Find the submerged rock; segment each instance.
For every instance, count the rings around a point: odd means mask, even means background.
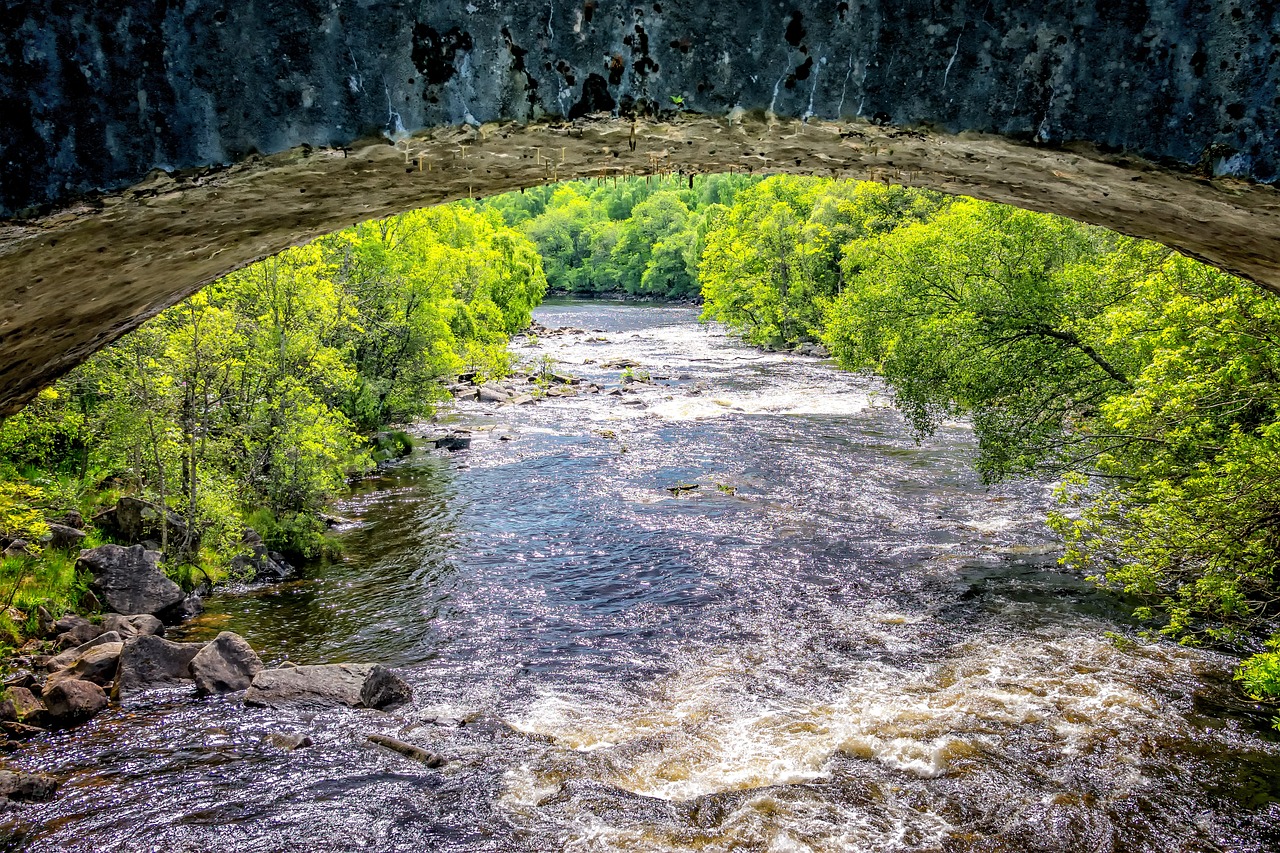
[[[56,779],[48,775],[4,770],[0,770],[0,797],[16,801],[47,801],[53,797],[59,785]]]
[[[191,662],[204,645],[200,643],[175,643],[154,635],[139,635],[128,640],[124,643],[112,694],[118,701],[131,693],[150,688],[183,684],[192,681]]]
[[[232,632],[222,632],[212,641],[199,650],[191,660],[190,669],[198,693],[206,695],[240,691],[248,688],[257,674],[263,670],[262,661],[246,640]]]
[[[266,738],[267,742],[280,749],[290,751],[312,746],[313,742],[310,736],[303,734],[272,732]]]
[[[149,614],[157,616],[171,612],[182,604],[186,597],[181,588],[159,569],[159,553],[136,546],[130,548],[109,544],[81,552],[75,568],[90,573],[94,579],[91,586],[111,610],[124,615]]]
[[[328,664],[263,670],[256,674],[244,697],[245,705],[269,707],[292,704],[339,705],[358,707],[362,704],[362,687],[374,667],[367,664]]]

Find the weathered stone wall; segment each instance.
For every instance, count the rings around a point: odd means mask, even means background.
[[[117,189],[139,181],[149,170],[236,163],[249,154],[346,144],[358,138],[448,125],[577,116],[588,112],[685,109],[721,116],[736,108],[832,119],[862,117],[901,126],[924,125],[949,132],[978,131],[1050,144],[1078,141],[1264,182],[1277,178],[1276,132],[1280,125],[1280,6],[1254,0],[955,0],[852,0],[845,2],[730,0],[523,2],[484,0],[116,0],[4,0],[0,14],[0,215],[13,215],[90,191]]]
[[[870,178],[914,184],[1059,213],[1165,243],[1280,291],[1280,194],[1274,187],[1280,155],[1280,8],[1274,2],[1138,0],[767,2],[744,0],[624,3],[596,0],[563,4],[381,0],[0,0],[0,417],[93,352],[220,275],[326,231],[415,207],[569,178],[746,170]]]

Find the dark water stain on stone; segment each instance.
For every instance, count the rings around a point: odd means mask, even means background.
[[[456,59],[459,52],[469,52],[474,47],[471,35],[455,27],[442,34],[428,24],[419,23],[414,26],[411,58],[414,65],[423,75],[429,85],[441,85],[449,81],[456,73]]]

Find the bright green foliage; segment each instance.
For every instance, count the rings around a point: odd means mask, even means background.
[[[56,468],[39,476],[47,495],[82,506],[88,488],[106,472],[126,481],[128,489],[180,512],[189,524],[186,542],[161,542],[173,565],[200,572],[213,554],[229,557],[238,546],[246,516],[262,509],[269,521],[260,532],[272,547],[308,555],[322,546],[317,511],[344,490],[347,477],[371,465],[363,432],[425,413],[442,394],[437,380],[465,369],[499,375],[508,369],[507,336],[526,325],[547,284],[534,244],[492,214],[451,205],[366,223],[255,264],[219,280],[91,359],[0,429],[0,462]]]
[[[1058,218],[962,199],[930,219],[848,247],[844,270],[852,283],[830,310],[826,340],[844,366],[877,368],[893,385],[898,406],[918,433],[927,435],[939,419],[964,411],[972,413],[980,445],[979,469],[988,480],[1039,469],[1072,470],[1095,448],[1081,444],[1069,428],[1085,412],[1130,385],[1131,340],[1111,334],[1102,318],[1156,259],[1148,245]]]
[[[757,182],[757,178],[739,175],[720,175],[692,180],[679,176],[572,182],[499,196],[481,203],[481,208],[500,212],[508,224],[521,227],[540,252],[550,290],[585,294],[617,292],[674,299],[698,296],[698,263],[706,230],[705,209],[731,201],[740,190]]]
[[[38,551],[38,542],[49,530],[41,511],[43,495],[40,489],[22,481],[0,481],[0,537],[9,540],[21,539],[29,543]]]
[[[705,304],[704,318],[722,321],[755,344],[781,346],[814,339],[820,333],[827,304],[843,290],[847,272],[843,260],[847,245],[852,241],[891,230],[929,215],[945,202],[937,194],[867,183],[775,176],[738,193],[731,208],[714,214],[714,225],[707,229],[699,270]]]
[[[1253,655],[1238,668],[1235,677],[1242,687],[1246,694],[1258,700],[1280,701],[1280,633],[1270,638],[1267,642],[1268,651]],[[1280,728],[1280,716],[1274,719],[1275,728]]]

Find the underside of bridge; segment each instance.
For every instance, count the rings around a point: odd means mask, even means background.
[[[660,173],[783,172],[900,182],[1053,212],[1162,242],[1280,292],[1280,195],[1274,187],[1280,156],[1280,12],[1269,3],[1153,2],[708,2],[534,4],[385,0],[148,2],[110,10],[107,3],[7,1],[0,6],[0,332],[0,413],[8,412],[97,349],[217,277],[286,247],[348,225],[412,208],[573,178],[607,180]]]

